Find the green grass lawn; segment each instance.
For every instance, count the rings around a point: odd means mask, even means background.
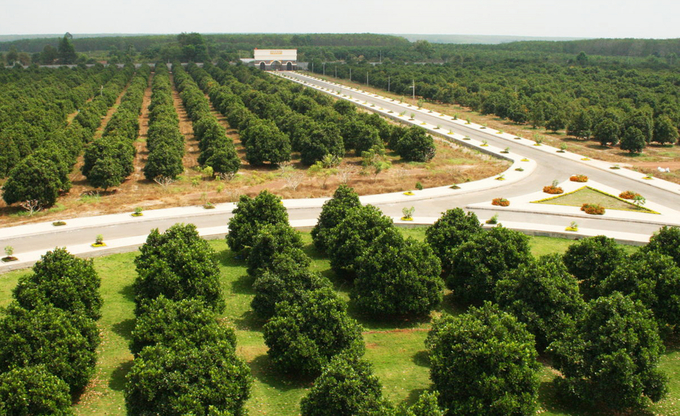
[[[104,299],[103,315],[99,323],[103,338],[95,377],[74,408],[76,415],[125,415],[124,391],[125,375],[129,370],[132,358],[128,348],[134,318],[131,285],[135,276],[133,260],[137,253],[127,253],[98,258],[93,261],[102,280],[101,292]],[[237,329],[237,353],[247,361],[252,370],[255,380],[247,406],[250,415],[299,415],[299,401],[310,390],[311,382],[282,377],[273,369],[267,356],[260,323],[253,318],[249,305],[253,297],[252,280],[246,273],[245,263],[234,258],[222,239],[209,242],[217,252],[227,308],[222,319]],[[359,320],[365,329],[366,357],[373,365],[375,373],[381,380],[385,396],[394,404],[412,403],[422,391],[430,387],[428,364],[424,344],[430,322],[375,322],[364,319],[356,311],[350,310],[350,314]],[[671,396],[649,409],[656,414],[680,415],[680,352],[674,347],[663,357],[661,367],[671,378]],[[597,413],[576,413],[558,406],[551,382],[554,374],[549,367],[544,367],[541,374],[542,384],[540,396],[542,415],[572,415]],[[335,280],[328,261],[313,248],[310,237],[307,232],[304,236],[307,254],[313,258],[312,268],[330,278],[343,298],[348,300],[348,288]],[[536,255],[565,251],[575,241],[551,238],[530,237],[532,252]],[[11,299],[11,290],[15,287],[19,277],[29,271],[18,271],[0,275],[0,307],[7,305]],[[424,239],[425,227],[402,229],[405,235],[420,239]],[[459,312],[450,304],[448,295],[441,309],[454,313]]]
[[[630,211],[649,213],[656,213],[651,210],[605,193],[589,187],[584,187],[572,192],[538,201],[534,201],[534,203],[581,207],[584,203],[598,204],[607,209]]]

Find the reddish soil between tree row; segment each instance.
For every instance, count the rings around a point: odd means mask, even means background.
[[[348,183],[361,195],[413,190],[419,181],[425,188],[477,180],[495,175],[507,169],[508,163],[481,155],[463,148],[436,141],[438,155],[428,163],[403,162],[394,154],[388,154],[392,163],[392,167],[376,176],[362,170],[360,157],[349,155],[343,159],[337,173],[327,178],[310,175],[294,153],[291,165],[296,170],[285,178],[280,168],[274,166],[256,167],[250,166],[245,159],[245,151],[240,141],[238,132],[230,127],[223,116],[213,109],[213,113],[227,130],[227,135],[233,139],[242,160],[242,166],[236,177],[228,182],[206,178],[200,171],[197,160],[200,153],[197,142],[193,136],[193,129],[177,91],[173,91],[174,104],[179,116],[179,128],[185,139],[184,174],[175,182],[165,187],[145,179],[142,171],[147,157],[146,142],[148,127],[149,104],[151,95],[150,81],[144,96],[140,120],[140,132],[135,144],[137,151],[134,173],[120,186],[107,192],[99,192],[90,186],[80,172],[82,157],[76,165],[71,176],[73,187],[67,194],[60,196],[55,206],[30,217],[18,207],[8,207],[0,200],[0,226],[18,225],[32,222],[53,221],[77,217],[125,212],[133,212],[135,208],[152,209],[237,201],[240,194],[254,195],[266,189],[284,198],[307,198],[331,196],[336,187],[349,177]],[[103,119],[99,135],[115,110],[123,94]]]

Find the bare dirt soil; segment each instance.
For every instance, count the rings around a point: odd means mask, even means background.
[[[429,163],[402,162],[396,154],[387,153],[393,167],[376,175],[362,168],[360,157],[349,155],[343,159],[336,173],[326,178],[310,174],[294,153],[290,166],[296,169],[284,175],[281,169],[275,166],[255,167],[249,165],[245,159],[245,150],[241,144],[238,132],[230,127],[222,115],[213,109],[213,113],[227,130],[227,136],[233,139],[242,161],[241,169],[234,179],[228,182],[205,177],[200,171],[197,161],[199,154],[198,142],[194,139],[192,125],[176,91],[173,92],[175,106],[180,120],[180,130],[185,137],[184,174],[175,182],[165,187],[145,179],[142,170],[146,160],[146,140],[148,128],[148,108],[151,92],[149,86],[145,92],[141,114],[139,138],[135,143],[137,151],[134,173],[119,187],[105,193],[92,188],[80,172],[82,160],[77,164],[72,175],[73,188],[65,195],[61,196],[55,206],[30,217],[18,207],[8,207],[0,200],[0,226],[16,225],[33,222],[61,220],[81,216],[99,215],[134,211],[136,207],[151,209],[237,201],[240,194],[253,196],[266,189],[284,198],[306,198],[331,196],[337,186],[346,181],[361,195],[413,190],[419,182],[426,188],[477,180],[496,175],[508,168],[508,163],[459,147],[436,141],[437,155]],[[103,127],[113,113],[113,107],[103,120]]]

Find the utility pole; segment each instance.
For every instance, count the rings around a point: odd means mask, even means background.
[[[352,74],[352,70],[350,66],[349,71],[349,80],[351,83],[352,77],[351,79]]]
[[[314,70],[314,63],[312,60],[311,65],[311,71],[313,74]]]
[[[366,77],[366,85],[369,86],[369,73],[367,70]]]
[[[388,76],[388,92],[390,92],[391,80],[391,76]]]
[[[325,75],[325,70],[326,62],[324,62],[323,65],[323,74],[325,77],[326,73]]]

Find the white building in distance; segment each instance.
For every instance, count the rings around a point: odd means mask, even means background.
[[[293,70],[297,69],[297,49],[254,49],[254,57],[253,64],[257,67],[263,70]]]

